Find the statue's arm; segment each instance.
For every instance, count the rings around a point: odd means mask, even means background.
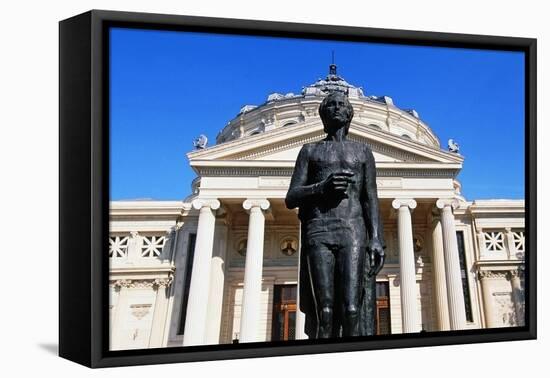
[[[376,180],[376,169],[374,157],[372,152],[368,146],[366,146],[365,177],[366,199],[366,207],[365,205],[368,231],[371,239],[377,239],[383,247],[384,246],[383,233],[383,227],[379,213],[379,203]]]
[[[307,185],[308,181],[307,175],[308,171],[309,149],[307,145],[304,145],[300,151],[296,160],[295,168],[293,173],[288,191],[286,197],[285,202],[288,209],[299,207],[304,203],[321,195],[322,193],[322,187],[321,183],[318,183]]]

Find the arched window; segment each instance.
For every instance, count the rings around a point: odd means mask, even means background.
[[[298,122],[294,121],[291,121],[286,123],[282,126],[285,127],[290,126],[295,124]]]
[[[369,124],[368,127],[379,130],[381,130],[383,129],[379,126],[375,124]]]
[[[412,139],[409,135],[405,134],[401,135],[401,137],[405,139],[412,140]]]

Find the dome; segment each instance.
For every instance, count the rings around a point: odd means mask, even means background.
[[[244,105],[234,119],[230,120],[217,136],[216,143],[220,144],[237,139],[249,137],[283,127],[292,127],[309,122],[321,122],[318,113],[319,106],[325,96],[331,92],[341,92],[346,94],[354,109],[354,117],[351,125],[367,127],[378,132],[385,132],[400,136],[405,139],[439,149],[440,142],[428,125],[421,120],[417,111],[413,109],[401,109],[396,106],[391,97],[385,96],[365,95],[362,87],[351,84],[338,74],[336,64],[330,64],[328,74],[324,79],[320,79],[303,88],[300,94],[291,93],[272,93],[268,95],[265,102],[259,105]]]

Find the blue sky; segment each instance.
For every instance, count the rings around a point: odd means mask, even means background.
[[[270,93],[300,93],[302,88],[327,75],[333,50],[339,74],[352,84],[362,87],[366,95],[386,95],[392,97],[396,106],[405,109],[416,109],[420,117],[432,128],[445,148],[449,137],[457,141],[465,158],[464,167],[458,178],[462,184],[463,195],[469,200],[496,198],[524,198],[525,163],[524,64],[524,53],[465,49],[260,37],[236,36],[113,28],[111,32],[110,134],[111,138],[111,200],[138,199],[181,200],[191,192],[190,184],[195,175],[189,165],[185,154],[193,149],[192,140],[201,133],[206,135],[212,146],[218,133],[244,104],[262,105]]]

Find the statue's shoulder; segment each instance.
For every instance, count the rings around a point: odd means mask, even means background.
[[[320,145],[324,143],[324,141],[322,140],[313,142],[305,143],[304,142],[303,146],[309,148],[313,148]]]
[[[320,142],[309,142],[311,143],[307,143],[303,144],[302,149],[304,152],[308,153],[314,150],[322,143]]]

